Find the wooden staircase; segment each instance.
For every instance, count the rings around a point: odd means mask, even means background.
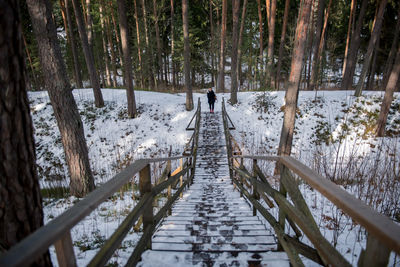
[[[275,252],[277,242],[272,229],[267,229],[257,216],[253,216],[252,209],[245,199],[240,197],[240,193],[234,189],[229,173],[226,144],[222,124],[222,117],[220,113],[202,113],[197,159],[193,184],[176,203],[173,207],[171,216],[165,218],[152,237],[152,249],[144,252],[138,266],[191,266],[195,265],[202,266],[290,266],[285,252]]]

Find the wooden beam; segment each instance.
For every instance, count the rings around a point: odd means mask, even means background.
[[[77,266],[76,264],[76,260],[73,248],[73,245],[71,235],[69,231],[65,233],[63,237],[55,243],[55,248],[59,266],[62,267],[73,267]]]

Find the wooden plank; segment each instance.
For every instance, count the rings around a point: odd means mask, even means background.
[[[112,235],[105,243],[91,261],[88,266],[104,266],[108,261],[111,257],[115,251],[120,245],[126,235],[130,230],[141,215],[145,207],[149,204],[151,204],[152,198],[150,193],[146,193],[137,204],[135,207],[124,220],[117,229]]]
[[[285,240],[293,245],[299,253],[311,260],[323,266],[324,264],[317,251],[313,248],[299,241],[299,240],[288,235],[285,235]]]
[[[147,193],[151,193],[152,188],[151,179],[151,174],[150,165],[148,164],[140,171],[139,184],[140,193],[142,197]],[[154,226],[153,223],[153,208],[152,204],[153,200],[153,195],[151,195],[151,200],[144,207],[142,216],[143,218],[143,226],[144,232],[147,228],[151,228]],[[147,248],[151,249],[151,239],[150,237],[146,246]]]
[[[73,248],[73,245],[71,235],[69,231],[63,236],[63,237],[54,244],[58,261],[59,266],[62,267],[73,267],[77,266],[76,264],[76,260]]]
[[[362,252],[359,258],[358,266],[361,267],[387,266],[388,264],[390,254],[390,250],[384,245],[371,235],[368,235],[367,242],[366,250],[362,250]]]
[[[400,226],[396,224],[386,216],[377,212],[360,200],[356,198],[329,180],[323,177],[300,162],[290,157],[282,157],[281,162],[296,173],[314,188],[340,208],[362,226],[371,234],[374,236],[389,248],[399,254],[400,254]]]
[[[147,248],[148,240],[151,239],[155,227],[153,224],[145,229],[133,252],[128,260],[126,264],[126,266],[136,266],[137,262],[140,260],[141,256],[141,255]]]
[[[243,155],[239,156],[232,156],[235,158],[253,159],[261,160],[274,161],[278,161],[280,158],[280,156],[264,155]]]

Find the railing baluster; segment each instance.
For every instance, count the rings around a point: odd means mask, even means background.
[[[281,208],[279,208],[279,224],[283,231],[284,233],[285,231],[285,221],[286,215],[285,211]],[[282,182],[282,176],[280,179],[279,187],[279,191],[286,199],[287,193],[287,192]],[[282,252],[283,248],[280,242],[278,242],[278,245],[277,250]],[[284,174],[283,173],[283,169],[284,165],[282,164],[280,164],[280,175]]]
[[[257,187],[254,183],[253,185],[253,195],[254,199],[259,200],[260,198],[257,188]],[[257,176],[258,177],[257,175],[255,166],[257,165],[257,161],[255,158],[253,161],[253,175],[254,179],[258,180]],[[257,214],[257,209],[253,204],[253,216],[256,216]]]
[[[183,168],[183,159],[180,159],[180,169],[182,172]],[[180,176],[179,180],[180,178],[180,187],[182,187],[183,183],[183,176]],[[181,193],[180,196],[181,199],[183,197],[183,193]]]
[[[380,242],[375,238],[372,235],[368,234],[367,241],[366,249],[362,251],[359,258],[358,265],[360,267],[366,267],[383,266],[387,266],[389,261],[390,251],[385,245]]]
[[[64,236],[54,244],[57,256],[59,266],[62,267],[73,267],[77,266],[76,264],[76,260],[73,248],[73,245],[71,236],[70,231],[66,232]]]
[[[143,197],[145,193],[150,192],[152,187],[151,183],[151,179],[150,164],[147,164],[140,172],[139,183],[139,187],[141,196]],[[144,232],[147,228],[152,226],[153,222],[153,200],[149,202],[149,203],[146,207],[143,212],[143,230]],[[151,238],[150,238],[147,245],[146,244],[146,248],[151,249]]]

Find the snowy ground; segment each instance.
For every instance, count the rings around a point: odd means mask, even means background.
[[[347,190],[398,221],[400,220],[399,155],[400,142],[398,138],[400,131],[400,96],[397,94],[388,122],[390,138],[375,138],[370,127],[376,119],[383,92],[365,92],[363,97],[356,99],[351,91],[320,91],[315,99],[315,92],[300,92],[293,150],[293,155],[331,179],[337,181]],[[92,93],[89,89],[73,90],[85,127],[85,134],[97,186],[108,180],[120,170],[138,158],[166,156],[172,147],[172,155],[180,154],[191,133],[184,131],[194,112],[185,111],[185,94],[173,94],[135,91],[137,105],[141,116],[135,119],[127,119],[125,90],[103,89],[105,107],[100,109],[94,108]],[[237,129],[232,132],[246,154],[275,154],[278,146],[283,114],[284,92],[245,92],[238,95],[239,102],[236,106],[227,105],[227,109]],[[42,188],[68,187],[68,176],[59,134],[47,93],[43,92],[34,92],[29,94],[35,129],[35,140]],[[117,195],[106,202],[73,229],[72,233],[79,266],[86,264],[135,204],[127,192],[124,196]],[[356,265],[356,257],[365,242],[365,236],[358,229],[325,199],[305,185],[301,188],[306,196],[318,223],[323,227],[323,234],[330,240],[336,241],[338,248],[352,264]],[[393,190],[386,194],[379,194],[379,188],[352,186],[357,180],[345,171],[350,164],[367,172],[366,162],[373,167],[377,158],[382,162],[395,166],[391,169],[396,179],[392,179],[392,184],[388,184],[389,174],[382,184]],[[72,205],[77,200],[71,197],[64,199],[45,199],[45,221],[47,222]],[[139,239],[139,234],[132,232],[124,241],[123,246],[109,262],[121,264],[128,258],[131,246]],[[203,111],[208,110],[205,94],[194,94],[194,103],[200,96]],[[219,94],[215,110],[220,110],[222,98],[229,99],[229,94]],[[378,190],[372,197],[366,197],[368,190]],[[266,164],[264,168],[271,170],[273,166]],[[398,256],[396,265],[400,265]],[[364,183],[370,182],[371,176]],[[339,225],[335,231],[334,224]]]

